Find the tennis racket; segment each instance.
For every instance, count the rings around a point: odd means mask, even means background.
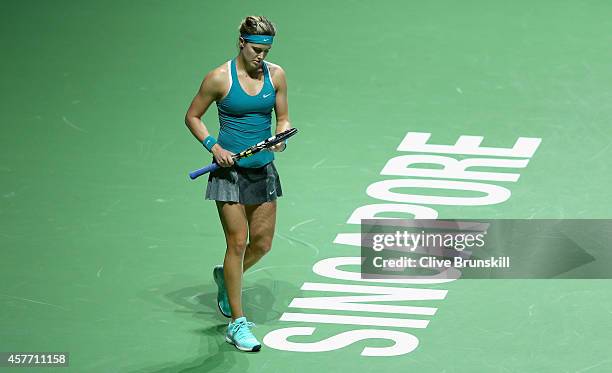
[[[251,156],[263,150],[268,149],[286,140],[298,132],[298,128],[291,128],[256,144],[239,153],[232,156],[235,161]],[[212,172],[221,167],[216,163],[212,163],[207,166],[189,173],[189,177],[193,180],[207,173]]]

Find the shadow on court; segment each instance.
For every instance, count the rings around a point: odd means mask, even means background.
[[[133,373],[159,373],[182,372],[226,372],[229,367],[237,367],[246,371],[249,365],[248,359],[235,349],[235,347],[226,343],[223,337],[226,328],[226,324],[221,324],[212,327],[196,330],[192,332],[200,336],[199,347],[199,357],[178,364],[174,363],[162,364],[156,366],[143,368],[131,371]]]
[[[280,318],[281,312],[274,310],[274,305],[277,300],[274,294],[282,294],[285,292],[293,291],[298,288],[288,283],[269,279],[261,279],[252,284],[247,280],[244,285],[242,299],[243,309],[249,320],[256,323],[265,323]],[[226,325],[229,319],[223,316],[218,309],[216,302],[217,290],[216,285],[208,285],[189,287],[165,294],[164,297],[183,308],[175,310],[176,313],[189,315],[206,323],[210,322],[212,317]]]
[[[207,372],[226,372],[233,368],[243,371],[247,370],[249,366],[249,360],[247,356],[252,354],[242,352],[226,342],[224,338],[228,321],[217,309],[216,300],[217,289],[216,285],[192,286],[162,294],[163,298],[168,299],[181,307],[174,311],[179,317],[187,316],[195,319],[203,324],[215,323],[216,325],[190,331],[199,337],[198,357],[179,363],[174,362],[130,370],[131,373]],[[271,279],[262,279],[250,284],[247,280],[243,292],[243,309],[249,320],[261,325],[276,321],[280,318],[282,311],[276,310],[286,308],[287,304],[278,296],[284,294],[294,294],[300,290],[290,283]],[[149,295],[148,300],[158,303],[164,299],[154,299]],[[255,332],[261,341],[263,334],[255,328]]]

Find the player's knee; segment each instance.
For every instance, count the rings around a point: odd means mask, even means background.
[[[247,244],[245,239],[229,239],[227,243],[227,250],[233,254],[243,256],[246,249],[247,245]]]
[[[258,242],[249,244],[250,248],[252,248],[259,256],[263,256],[267,254],[271,250],[272,246],[272,242],[270,241],[260,241]]]

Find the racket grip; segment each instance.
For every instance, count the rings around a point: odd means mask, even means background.
[[[207,166],[203,168],[194,171],[190,173],[189,172],[189,177],[193,180],[207,173],[212,172],[216,170],[220,167],[217,163],[212,163]]]

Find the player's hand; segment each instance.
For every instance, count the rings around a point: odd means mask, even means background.
[[[273,146],[268,149],[273,152],[280,152],[284,151],[286,147],[286,143],[284,141],[280,143]]]
[[[212,152],[216,162],[219,166],[224,167],[230,167],[234,164],[233,153],[230,152],[221,147],[219,144],[215,144],[212,149]]]

